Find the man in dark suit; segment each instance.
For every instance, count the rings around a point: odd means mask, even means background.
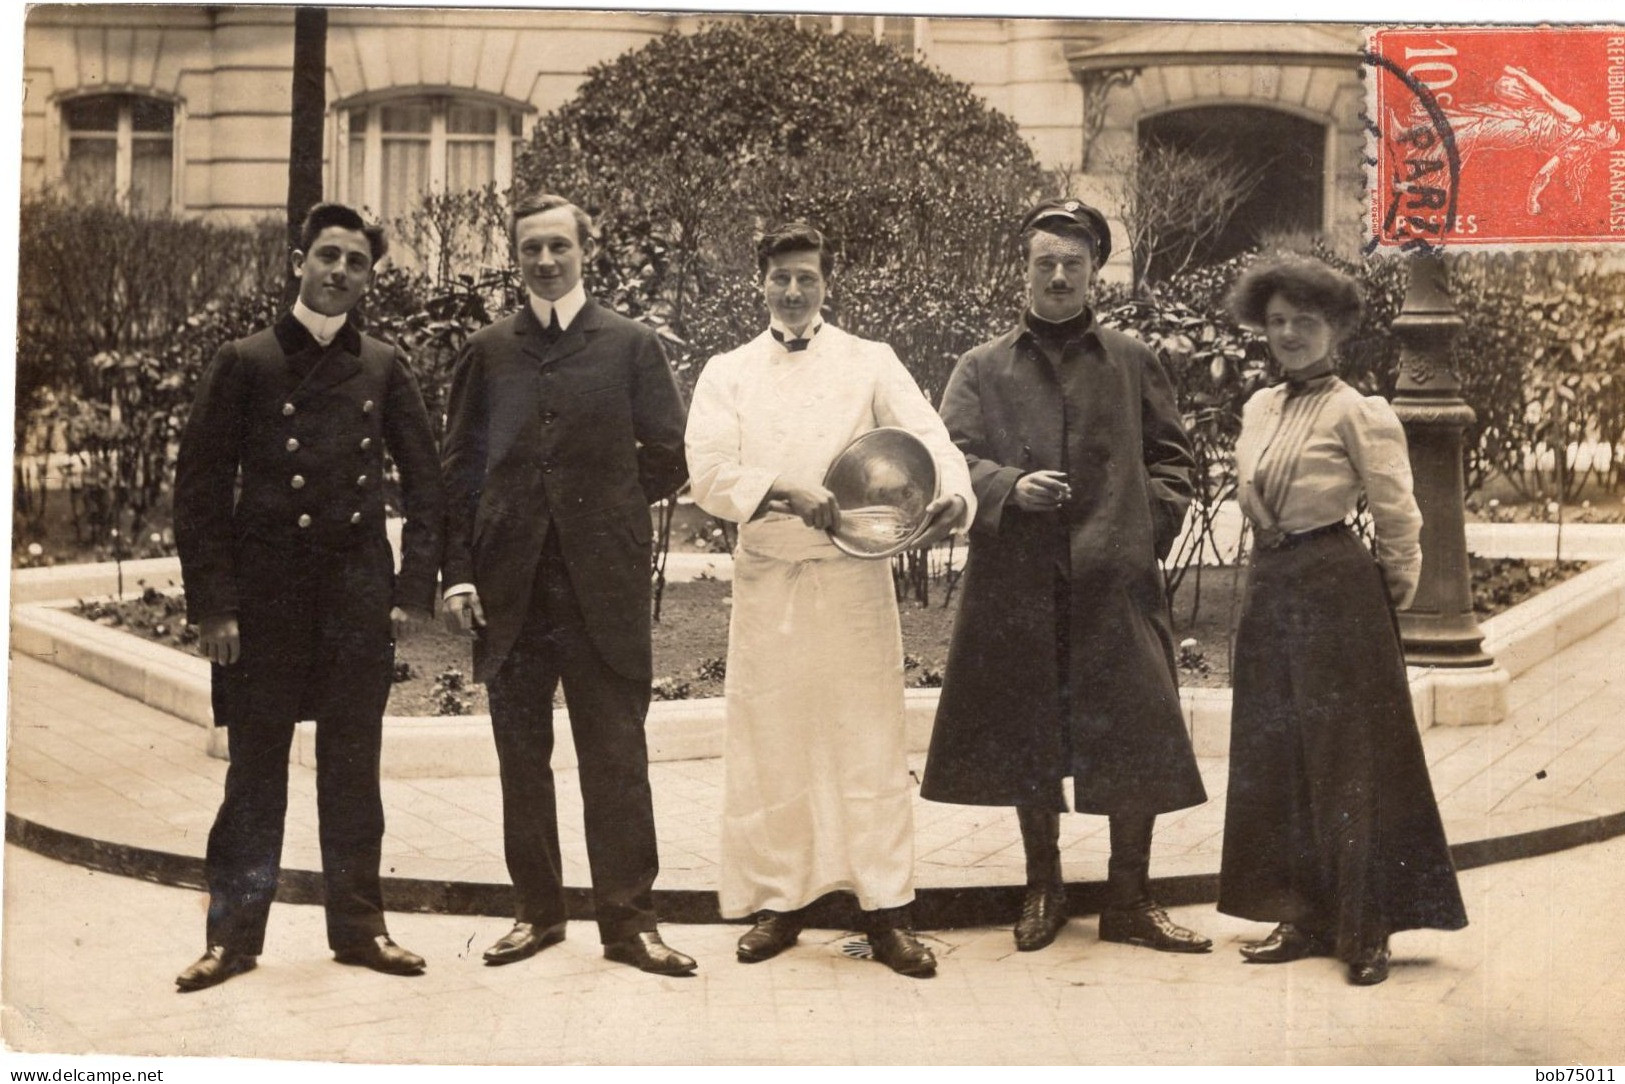
[[[298,720],[316,720],[318,806],[328,937],[337,960],[393,974],[416,974],[425,962],[393,942],[386,932],[378,872],[384,823],[379,784],[381,725],[392,679],[394,639],[413,611],[432,614],[444,505],[433,439],[419,390],[399,350],[361,334],[347,316],[366,291],[387,244],[382,232],[346,206],[322,203],[309,212],[293,262],[299,300],[274,326],[222,347],[203,377],[180,446],[174,499],[176,535],[190,619],[200,631],[200,652],[211,660],[215,723],[227,727],[230,758],[223,801],[207,843],[206,872],[210,895],[206,953],[176,978],[182,992],[212,986],[255,966],[278,877],[291,740]],[[384,451],[398,465],[406,513],[399,577],[385,530]]]
[[[487,684],[501,776],[506,861],[515,887],[516,923],[483,956],[490,965],[520,961],[565,938],[566,919],[552,772],[553,694],[562,680],[578,761],[595,911],[606,958],[664,975],[689,974],[696,962],[664,945],[656,929],[651,890],[659,870],[643,729],[651,690],[649,504],[676,491],[685,479],[683,401],[654,331],[593,303],[580,284],[583,266],[596,252],[588,217],[562,196],[542,196],[520,202],[510,214],[510,239],[529,296],[523,309],[470,337],[454,370],[443,458],[449,500],[444,574],[447,623],[474,634],[474,678]]]

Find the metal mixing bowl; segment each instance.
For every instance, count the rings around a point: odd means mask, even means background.
[[[887,558],[912,547],[926,526],[926,508],[937,496],[939,480],[934,459],[926,445],[915,435],[901,428],[883,427],[860,434],[834,459],[822,483],[834,494],[841,511],[839,526],[829,533],[835,545],[850,556],[872,559]]]

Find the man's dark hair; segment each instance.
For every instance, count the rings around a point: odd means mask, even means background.
[[[756,249],[759,274],[765,274],[771,258],[793,252],[815,251],[819,254],[821,274],[827,279],[832,273],[834,265],[834,253],[823,233],[809,224],[797,221],[784,224],[763,234],[758,240]]]
[[[1320,261],[1306,256],[1280,256],[1260,260],[1242,274],[1229,295],[1228,306],[1233,315],[1243,324],[1257,328],[1265,327],[1267,305],[1278,295],[1297,308],[1313,310],[1325,317],[1339,339],[1348,334],[1358,322],[1362,309],[1360,289],[1355,280]]]
[[[515,243],[518,223],[525,218],[561,208],[569,208],[576,223],[579,243],[584,247],[593,237],[591,218],[580,207],[562,195],[545,193],[531,195],[521,199],[511,207],[508,217],[508,232],[510,244]]]
[[[322,202],[312,207],[302,222],[300,234],[300,251],[308,254],[317,237],[326,229],[339,228],[362,233],[368,242],[374,265],[388,253],[388,241],[382,226],[366,222],[358,211],[349,206],[334,202]]]

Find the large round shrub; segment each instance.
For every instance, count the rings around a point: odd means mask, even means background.
[[[590,71],[576,97],[540,121],[517,170],[520,189],[565,192],[598,217],[604,242],[592,285],[618,309],[667,329],[681,370],[758,332],[767,314],[754,290],[753,236],[766,226],[791,218],[806,219],[830,234],[841,258],[831,302],[837,320],[856,333],[890,341],[929,391],[937,392],[955,355],[1007,324],[1016,310],[1020,279],[1013,231],[1023,211],[1046,190],[1046,176],[1012,120],[987,106],[966,86],[887,45],[847,35],[797,29],[789,19],[766,17],[706,25],[693,34],[671,33]]]

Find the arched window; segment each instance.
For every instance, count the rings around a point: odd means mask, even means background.
[[[340,200],[366,207],[385,220],[412,212],[429,191],[460,192],[494,183],[501,189],[512,183],[514,160],[524,138],[526,112],[519,108],[486,100],[442,95],[419,95],[389,99],[343,108],[340,114],[339,164]]]
[[[168,100],[134,94],[98,94],[70,99],[61,103],[63,180],[76,197],[88,200],[119,201],[134,209],[152,212],[167,211],[173,206],[176,105]]]
[[[1208,105],[1173,110],[1141,121],[1138,127],[1138,145],[1143,160],[1149,148],[1162,147],[1218,162],[1245,178],[1247,194],[1232,211],[1222,229],[1201,240],[1194,263],[1217,262],[1240,253],[1273,234],[1318,233],[1324,228],[1324,203],[1326,187],[1326,127],[1314,121],[1271,108],[1237,105]],[[1174,268],[1158,266],[1154,256],[1151,277]]]

